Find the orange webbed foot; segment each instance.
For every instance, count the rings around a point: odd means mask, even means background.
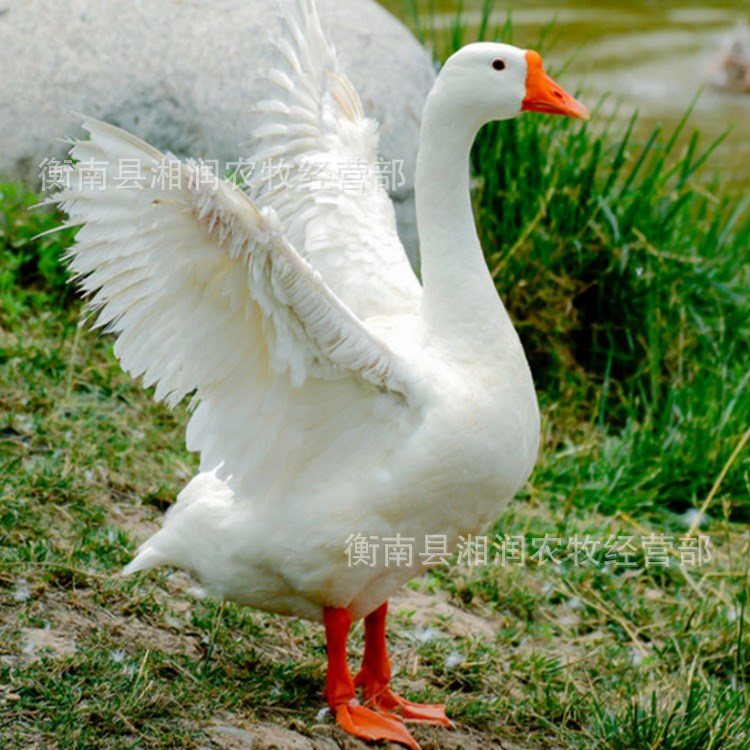
[[[364,687],[365,698],[365,705],[389,715],[395,715],[404,720],[442,726],[448,728],[454,728],[453,724],[446,714],[446,706],[439,704],[419,704],[403,698],[392,691],[387,686],[376,690],[359,676],[355,683],[360,684]]]
[[[336,722],[345,731],[366,741],[378,741],[385,740],[402,744],[414,750],[420,750],[420,746],[397,717],[379,713],[356,703],[356,702],[341,704],[334,707]]]
[[[446,706],[442,704],[421,704],[409,701],[398,696],[394,696],[398,699],[398,704],[393,710],[406,721],[422,722],[442,726],[448,728],[454,728],[454,723],[446,716]]]

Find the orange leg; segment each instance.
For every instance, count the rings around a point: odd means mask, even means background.
[[[392,692],[389,687],[391,676],[391,665],[388,655],[385,635],[387,608],[387,602],[365,618],[365,647],[362,667],[355,679],[355,686],[362,686],[366,706],[371,706],[391,717],[393,711],[405,720],[424,722],[449,727],[454,726],[445,714],[445,705],[433,705],[413,703]]]
[[[346,646],[351,623],[351,617],[347,609],[341,608],[325,608],[324,616],[327,644],[328,665],[325,694],[331,710],[334,714],[338,725],[347,732],[362,739],[370,741],[387,740],[400,743],[414,750],[420,750],[419,746],[400,720],[396,716],[384,715],[358,704],[355,697],[355,686],[348,668]]]

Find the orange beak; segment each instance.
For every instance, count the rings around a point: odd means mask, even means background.
[[[590,120],[590,113],[586,107],[566,92],[545,73],[540,55],[534,51],[527,51],[526,56],[527,63],[526,96],[523,102],[522,111],[529,111],[562,115],[586,120]]]

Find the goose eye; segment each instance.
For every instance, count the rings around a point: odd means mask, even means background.
[[[501,71],[505,69],[506,67],[506,63],[501,59],[497,59],[493,61],[492,66],[496,71]]]

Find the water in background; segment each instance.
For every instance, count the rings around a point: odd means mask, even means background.
[[[730,181],[745,188],[750,186],[750,93],[731,93],[707,85],[719,65],[720,49],[739,23],[750,18],[750,0],[718,0],[711,2],[661,0],[497,0],[493,17],[499,26],[511,11],[517,46],[535,46],[541,30],[554,21],[545,58],[546,67],[558,70],[569,61],[570,65],[558,78],[568,90],[580,89],[581,98],[592,108],[604,93],[609,96],[602,112],[612,111],[619,105],[621,119],[626,120],[636,110],[640,111],[639,132],[644,136],[658,123],[668,130],[673,128],[702,89],[687,129],[701,129],[705,145],[730,127],[731,132],[710,163]],[[457,0],[434,0],[436,29],[449,30],[456,16]],[[482,0],[463,0],[464,17],[470,26],[479,24]],[[383,5],[403,19],[407,16],[405,0],[380,0]],[[427,0],[416,0],[427,26]]]

